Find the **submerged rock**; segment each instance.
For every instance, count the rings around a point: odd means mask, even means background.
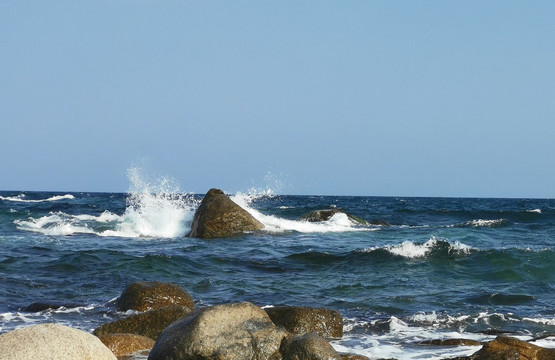
[[[192,310],[195,306],[191,295],[178,286],[170,283],[154,282],[136,282],[129,285],[118,299],[116,304],[120,311],[132,310],[145,311],[169,306],[178,305],[187,307]]]
[[[279,349],[282,341],[288,334],[285,330],[275,326],[266,313],[261,308],[250,303],[235,303],[209,307],[196,310],[184,318],[170,325],[159,337],[149,356],[149,360],[209,359],[228,360],[234,360],[249,359],[254,360],[279,359]]]
[[[0,335],[0,359],[30,360],[45,359],[68,360],[117,360],[116,356],[96,337],[86,332],[57,324],[42,324],[19,329]]]
[[[271,319],[276,325],[284,327],[288,331],[296,335],[301,335],[313,332],[321,336],[328,338],[340,338],[343,334],[343,319],[339,312],[329,309],[319,308],[288,306],[279,306],[281,307],[266,308],[265,310]]]
[[[35,302],[24,308],[23,307],[23,311],[30,312],[38,312],[51,309],[59,309],[63,307],[66,308],[74,308],[86,306],[84,304],[70,303],[63,302],[59,301],[47,301],[45,302]]]
[[[93,333],[98,336],[102,335],[120,333],[129,333],[144,336],[156,340],[165,328],[175,321],[180,319],[192,311],[190,308],[181,306],[171,306],[153,310],[142,313],[132,315],[126,318],[102,325],[96,329]]]
[[[205,196],[195,213],[191,227],[191,231],[188,236],[199,238],[223,238],[241,234],[245,232],[264,229],[264,225],[257,220],[245,210],[235,203],[219,189],[210,189]]]

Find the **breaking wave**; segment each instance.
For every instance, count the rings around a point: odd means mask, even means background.
[[[18,202],[29,203],[33,203],[50,202],[62,200],[70,200],[75,199],[74,195],[69,194],[63,195],[58,195],[54,196],[44,199],[26,199],[26,195],[24,194],[20,194],[16,196],[6,197],[0,196],[0,200],[7,201]]]

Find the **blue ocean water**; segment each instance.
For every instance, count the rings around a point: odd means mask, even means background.
[[[191,293],[198,306],[241,301],[249,301],[261,306],[293,305],[326,307],[338,310],[345,319],[345,337],[332,343],[337,350],[362,354],[372,357],[406,359],[437,359],[472,354],[477,347],[435,347],[418,345],[423,340],[457,338],[489,340],[502,331],[549,348],[555,346],[555,312],[555,200],[320,196],[291,196],[260,192],[231,194],[233,199],[266,225],[264,231],[226,239],[203,240],[185,237],[202,195],[182,194],[162,185],[154,188],[150,185],[125,193],[100,193],[0,192],[0,334],[30,324],[55,322],[91,331],[101,324],[126,316],[114,309],[114,299],[133,281],[152,280],[176,283]],[[363,219],[386,221],[390,226],[354,224],[344,215],[337,215],[322,223],[310,223],[298,220],[306,212],[331,207],[340,208]],[[57,302],[67,305],[55,310],[29,311],[24,308],[35,302]]]

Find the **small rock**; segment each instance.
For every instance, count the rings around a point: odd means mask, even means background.
[[[325,339],[318,335],[313,333],[309,333],[311,334],[299,335],[284,339],[280,348],[280,352],[283,356],[283,360],[341,360],[341,357],[329,343]]]
[[[141,311],[146,311],[159,308],[176,305],[185,306],[192,310],[194,307],[194,302],[190,294],[177,285],[159,282],[136,282],[129,285],[124,291],[118,299],[116,305],[120,311],[134,310]]]
[[[150,338],[133,334],[129,334],[120,333],[116,334],[109,334],[97,336],[102,342],[106,346],[119,358],[124,355],[126,355],[140,351],[145,350],[151,349],[154,345],[155,341]]]
[[[176,320],[180,319],[192,311],[189,308],[181,306],[172,306],[153,310],[142,313],[132,315],[126,318],[102,325],[93,332],[96,336],[119,333],[129,333],[144,336],[156,340],[163,330]]]
[[[301,335],[313,332],[323,337],[330,338],[340,338],[343,334],[343,319],[339,312],[329,309],[319,308],[288,306],[279,306],[281,307],[266,308],[265,310],[276,325],[284,327],[288,331],[296,335]]]

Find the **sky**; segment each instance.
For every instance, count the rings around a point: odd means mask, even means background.
[[[136,0],[54,1],[0,1],[0,190],[29,191],[127,191],[130,186],[127,170],[139,164],[148,172],[173,178],[183,192],[204,193],[214,186],[230,192],[269,187],[281,194],[390,196],[507,197],[555,198],[555,1],[352,0],[284,1]]]

